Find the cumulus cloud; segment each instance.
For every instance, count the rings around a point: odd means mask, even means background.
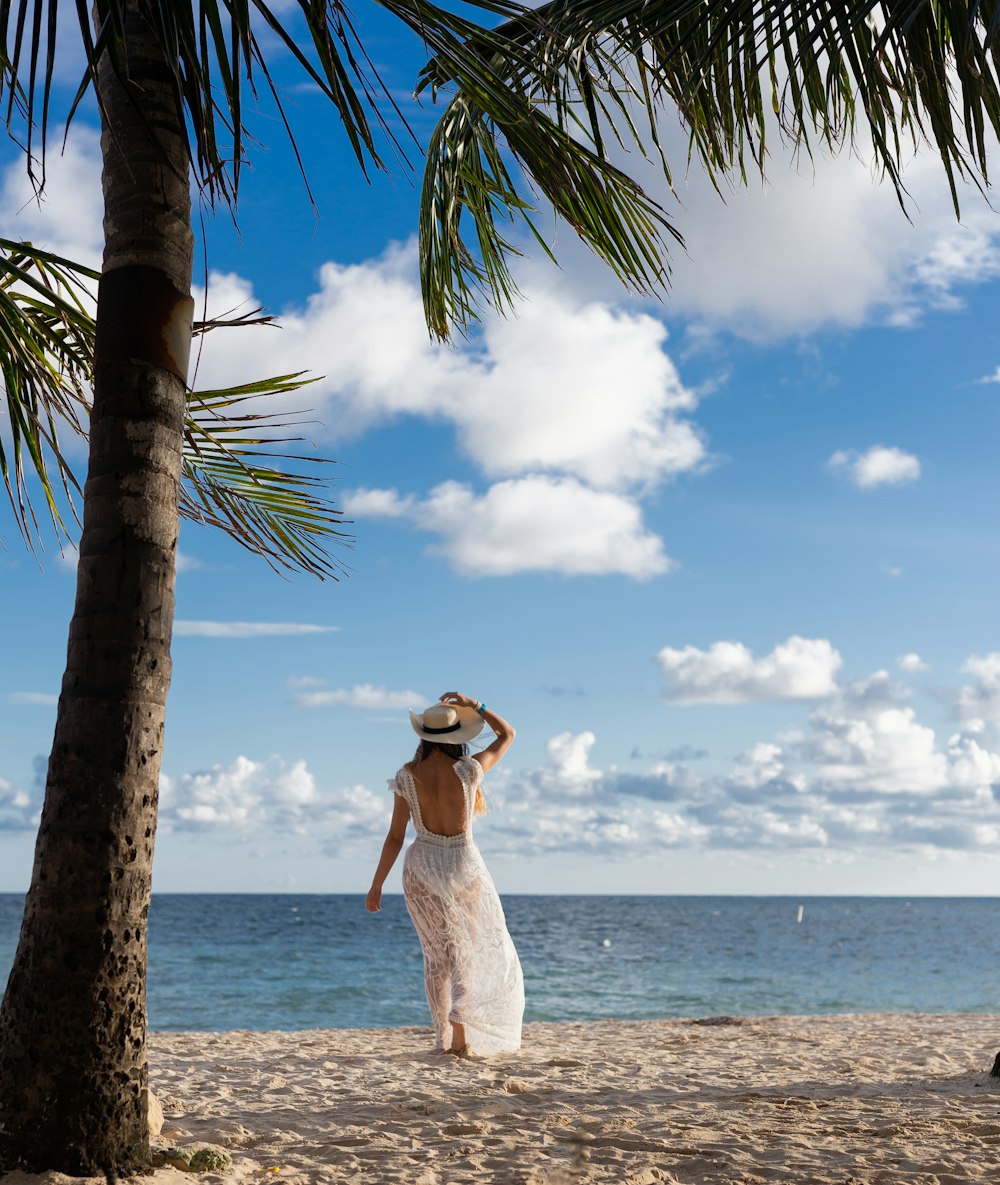
[[[827,463],[834,473],[844,473],[859,490],[871,490],[878,486],[901,485],[909,481],[916,481],[920,476],[920,463],[915,456],[900,449],[877,444],[864,453],[845,451],[835,452]]]
[[[602,777],[601,772],[590,765],[590,753],[596,741],[595,733],[588,731],[575,735],[568,731],[551,737],[546,746],[548,763],[539,776],[539,784],[543,789],[555,785],[563,793],[573,797],[585,797],[590,795],[595,785]]]
[[[685,417],[697,407],[696,393],[684,386],[665,348],[667,333],[662,323],[646,313],[624,311],[606,302],[581,302],[542,291],[528,291],[511,319],[487,317],[480,336],[458,351],[434,345],[427,338],[416,271],[415,245],[390,247],[381,257],[356,266],[322,265],[318,289],[302,310],[279,313],[280,332],[264,327],[208,338],[202,356],[201,379],[212,384],[302,367],[302,358],[322,359],[325,373],[308,391],[328,436],[354,434],[409,414],[452,424],[460,448],[489,478],[541,473],[568,474],[601,489],[648,485],[704,465],[706,450],[700,431]],[[257,302],[252,289],[237,276],[214,276],[212,301],[219,309]],[[329,341],[339,344],[331,355]]]
[[[99,269],[104,241],[102,219],[101,160],[98,132],[78,121],[61,151],[49,152],[46,162],[46,186],[40,200],[36,195],[20,156],[0,173],[0,212],[8,237],[32,241],[35,246]],[[62,130],[50,133],[52,144],[62,140]]]
[[[497,483],[479,497],[467,485],[448,481],[434,488],[425,499],[386,490],[359,490],[344,497],[345,512],[356,518],[379,516],[405,519],[441,538],[432,550],[445,556],[458,572],[472,576],[499,576],[532,571],[550,571],[568,575],[622,574],[641,581],[666,572],[673,566],[659,538],[644,527],[640,507],[631,499],[610,491],[596,490],[570,478],[531,476]]]
[[[808,639],[793,635],[758,660],[742,642],[716,641],[705,651],[690,645],[680,649],[665,647],[657,654],[657,660],[666,680],[665,697],[676,703],[732,703],[813,699],[829,695],[836,689],[836,675],[842,663],[841,656],[826,639]]]
[[[0,775],[0,831],[34,831],[39,824],[44,786],[44,769],[36,771],[39,775],[30,789],[26,790]]]
[[[963,221],[956,220],[947,181],[934,151],[918,151],[902,172],[911,222],[901,212],[892,186],[871,167],[872,151],[862,128],[851,152],[794,156],[773,126],[768,141],[768,181],[725,187],[720,197],[697,162],[676,183],[681,205],[667,192],[652,163],[644,181],[662,198],[685,237],[687,251],[674,253],[670,309],[710,330],[726,330],[759,340],[798,336],[829,328],[855,328],[873,323],[910,327],[929,309],[959,308],[964,288],[1000,274],[1000,250],[994,211],[972,185],[959,184]],[[674,163],[687,160],[688,143],[684,132],[663,119],[666,150]],[[582,248],[570,255],[560,243],[565,283],[579,285]],[[594,262],[588,265],[594,291],[611,291],[611,282]],[[635,155],[622,156],[620,162],[625,169],[635,168]]]
[[[818,782],[828,789],[847,790],[864,794],[927,794],[949,784],[947,756],[938,750],[934,730],[917,722],[914,709],[900,701],[904,693],[890,682],[884,671],[869,680],[853,683],[815,711],[811,719],[812,733],[802,749],[812,762]]]
[[[60,553],[57,559],[60,567],[64,572],[76,574],[79,560],[79,554],[78,549],[75,544],[69,543],[63,543],[60,548]]]
[[[229,622],[205,620],[179,620],[174,623],[174,635],[183,636],[247,639],[264,637],[313,635],[338,631],[340,627],[305,623],[258,622],[233,621]]]
[[[480,843],[491,852],[515,854],[572,851],[622,858],[647,856],[672,846],[766,852],[776,849],[839,853],[848,858],[864,850],[1000,850],[1000,754],[964,731],[940,743],[902,699],[903,691],[882,672],[841,689],[834,701],[813,712],[806,732],[785,742],[759,741],[737,756],[727,773],[700,776],[685,765],[661,761],[638,773],[593,762],[594,733],[562,734],[549,740],[546,764],[536,770],[498,772],[492,780],[504,807],[485,827]]]
[[[343,500],[348,514],[393,517],[444,536],[438,551],[463,573],[496,576],[541,569],[571,575],[619,572],[642,580],[670,569],[661,540],[643,526],[640,500],[665,480],[708,466],[704,434],[690,418],[697,406],[696,394],[684,385],[667,351],[664,324],[646,313],[624,311],[607,302],[586,302],[540,290],[530,291],[512,319],[486,318],[480,335],[457,351],[430,344],[424,328],[413,246],[391,248],[379,259],[347,267],[329,263],[320,268],[319,288],[302,310],[279,314],[282,330],[250,329],[238,335],[213,335],[206,343],[198,381],[213,384],[301,367],[303,358],[322,358],[326,374],[308,390],[323,436],[358,434],[409,416],[452,425],[457,447],[492,484],[483,495],[453,481],[405,498],[386,488],[348,491]],[[237,277],[215,277],[213,302],[221,308],[255,301],[251,288]]]
[[[643,526],[640,499],[667,479],[707,467],[707,449],[703,434],[690,418],[698,403],[665,350],[667,333],[654,316],[539,290],[529,291],[512,319],[487,318],[478,337],[457,352],[430,344],[424,328],[413,246],[389,249],[380,259],[346,268],[329,262],[319,272],[320,289],[301,312],[280,315],[282,331],[248,330],[238,342],[216,334],[206,342],[201,380],[228,383],[257,372],[300,368],[304,357],[322,358],[327,374],[309,389],[317,417],[342,435],[360,433],[409,415],[452,425],[458,448],[492,484],[481,494],[458,482],[443,482],[428,492],[402,496],[387,488],[349,491],[343,499],[347,514],[395,518],[443,537],[437,551],[465,574],[501,576],[526,571],[556,571],[568,575],[620,573],[642,580],[670,570],[662,541]],[[254,299],[250,288],[236,277],[217,277],[214,300],[227,307]],[[331,339],[339,343],[334,357],[327,348]]]
[[[929,665],[916,653],[911,652],[902,655],[897,658],[896,663],[897,667],[902,671],[909,673],[921,672],[929,669]]]
[[[971,655],[962,666],[963,673],[974,676],[975,681],[962,687],[959,695],[958,706],[959,714],[964,720],[977,724],[984,723],[1000,727],[1000,650],[982,655]]]
[[[570,474],[598,488],[619,488],[655,483],[662,478],[698,468],[706,458],[700,431],[677,415],[696,409],[695,394],[684,386],[671,359],[664,351],[667,335],[663,323],[645,314],[623,312],[596,302],[574,309],[550,294],[534,293],[513,319],[489,321],[483,337],[490,361],[474,391],[465,391],[453,409],[464,448],[489,477],[548,472]]]
[[[207,770],[173,776],[160,774],[160,827],[167,832],[201,832],[226,831],[249,835],[262,831],[310,834],[318,831],[327,843],[348,844],[362,838],[369,846],[385,828],[391,804],[387,805],[386,797],[359,785],[327,790],[321,788],[304,760],[287,761],[278,756],[258,761],[241,755],[226,765],[216,764]]]
[[[221,827],[248,830],[266,823],[293,823],[302,817],[304,809],[318,800],[314,778],[303,761],[287,764],[277,758],[266,761],[255,761],[240,755],[227,766],[216,765],[205,771],[184,774],[175,778],[161,773],[159,821],[169,830],[196,830]]]
[[[424,696],[414,691],[391,691],[383,687],[363,683],[352,688],[303,693],[295,697],[295,703],[302,707],[315,708],[334,706],[347,706],[366,709],[397,709],[416,708],[426,701]]]
[[[882,670],[837,687],[811,710],[803,728],[751,743],[726,766],[697,773],[685,759],[705,756],[699,751],[678,750],[667,759],[632,758],[624,767],[600,760],[598,733],[589,729],[559,732],[547,739],[544,762],[532,769],[504,764],[489,774],[490,792],[502,807],[476,827],[486,855],[537,856],[566,852],[611,859],[643,858],[673,848],[739,851],[764,854],[778,850],[838,854],[847,859],[865,852],[1000,851],[1000,748],[987,739],[988,727],[977,718],[943,739],[916,714],[908,689]],[[161,818],[167,831],[284,832],[312,837],[328,851],[370,852],[383,833],[392,803],[387,794],[362,786],[322,787],[303,760],[239,758],[204,771],[161,778]],[[0,779],[0,827],[27,827],[37,820],[37,801]],[[1000,654],[970,658],[967,673],[994,687],[1000,680]]]

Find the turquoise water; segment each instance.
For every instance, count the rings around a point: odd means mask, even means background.
[[[504,901],[509,927],[523,961],[528,1020],[620,1019],[839,1012],[1000,1012],[1000,899],[511,896]],[[400,897],[386,897],[381,915],[367,915],[360,895],[155,895],[150,918],[149,1012],[151,1028],[163,1030],[298,1029],[318,1027],[369,1027],[427,1023],[419,945]],[[13,955],[23,902],[18,895],[0,895],[0,973],[5,981]]]

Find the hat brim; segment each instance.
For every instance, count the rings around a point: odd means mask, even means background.
[[[424,714],[410,710],[409,714],[411,726],[416,734],[423,740],[441,744],[463,744],[475,738],[483,729],[485,721],[474,708],[449,704],[459,716],[459,728],[446,732],[426,732],[423,727]]]

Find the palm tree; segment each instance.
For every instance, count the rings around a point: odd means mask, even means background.
[[[244,148],[241,97],[243,71],[272,83],[254,32],[258,19],[275,32],[339,111],[361,164],[381,166],[371,126],[381,119],[346,12],[302,2],[314,55],[307,57],[263,2],[230,8],[223,28],[220,10],[163,0],[97,0],[93,34],[84,14],[80,28],[101,116],[106,239],[93,346],[93,392],[76,600],[32,876],[17,952],[0,1015],[0,1168],[57,1169],[76,1174],[123,1173],[148,1163],[145,979],[146,936],[174,601],[175,556],[182,491],[188,360],[193,327],[190,169],[209,199],[235,203]],[[65,297],[68,274],[63,261],[47,260],[47,277],[62,296],[52,332],[35,358],[34,385],[7,389],[24,410],[22,435],[35,461],[56,444],[52,428],[76,391],[67,348],[82,349],[78,311]],[[392,0],[393,11],[418,32],[487,111],[506,99],[505,83],[467,40],[482,36],[499,61],[504,42],[420,0]],[[41,53],[41,29],[55,42],[55,5],[38,3],[39,24],[16,16],[3,0],[0,21],[10,32],[6,70],[9,121],[20,102],[26,110],[28,162],[44,156],[52,59],[46,55],[39,92],[32,74]],[[654,210],[625,178],[567,139],[561,154],[604,180],[616,234],[642,236],[648,223],[632,226],[635,211]],[[195,508],[224,519],[232,504],[216,489]],[[205,437],[195,454],[205,476]],[[53,492],[42,469],[43,488],[51,510]],[[233,466],[231,449],[213,462]]]
[[[381,112],[380,84],[342,0],[298,0],[308,49],[264,1],[95,0],[92,27],[80,4],[80,32],[101,115],[107,241],[98,299],[89,461],[76,602],[33,874],[17,955],[0,1016],[0,1167],[120,1174],[146,1162],[145,939],[169,655],[192,314],[189,170],[210,200],[235,204],[246,143],[242,92],[257,79],[280,101],[254,30],[267,27],[336,108],[362,169],[382,167],[374,132],[393,133]],[[471,0],[484,16],[478,23],[423,0],[379,0],[427,47],[428,63],[419,84],[448,100],[427,150],[421,213],[421,272],[429,328],[440,338],[472,322],[483,300],[504,309],[515,298],[506,223],[533,214],[523,177],[634,290],[652,291],[667,282],[666,242],[680,237],[658,204],[608,160],[615,142],[643,142],[658,151],[656,108],[673,103],[690,132],[693,150],[714,176],[766,167],[766,132],[773,122],[799,145],[843,146],[860,125],[869,129],[877,158],[901,193],[900,165],[907,138],[931,141],[951,178],[986,175],[987,134],[1000,126],[993,43],[1000,18],[996,4],[919,0],[556,0],[532,11],[508,0]],[[0,1],[8,57],[0,61],[10,127],[23,107],[29,161],[44,159],[57,0]],[[62,412],[43,370],[62,365],[56,342],[23,396],[42,400],[23,422],[51,447],[50,420]]]

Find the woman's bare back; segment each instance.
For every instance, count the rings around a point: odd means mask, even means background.
[[[434,835],[453,836],[466,832],[468,824],[463,786],[454,768],[455,761],[440,752],[436,752],[420,763],[411,763],[407,766],[413,779],[424,827]]]

